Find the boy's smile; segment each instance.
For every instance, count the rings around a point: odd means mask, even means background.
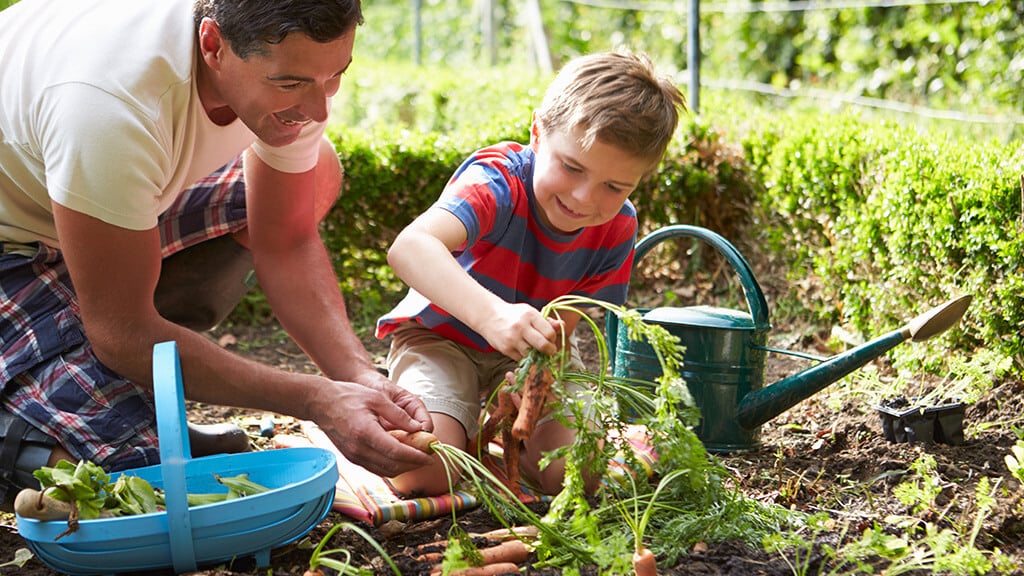
[[[584,150],[579,142],[583,130],[577,129],[570,133],[560,130],[544,131],[534,122],[531,132],[531,144],[536,154],[533,183],[538,215],[546,226],[557,232],[572,233],[584,227],[601,225],[613,219],[633,191],[650,168],[650,162],[631,155],[614,146],[595,140],[589,149]]]

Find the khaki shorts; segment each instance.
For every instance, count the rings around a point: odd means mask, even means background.
[[[387,363],[390,378],[396,384],[421,398],[429,411],[446,414],[460,422],[466,431],[468,439],[478,435],[481,408],[495,388],[503,381],[507,372],[515,370],[517,362],[497,352],[483,352],[451,341],[416,323],[409,322],[400,326],[393,332]],[[570,365],[577,370],[582,370],[583,366],[576,339],[570,335]],[[570,384],[569,391],[577,391],[583,388],[577,384]],[[552,418],[549,414],[541,418],[538,425]]]

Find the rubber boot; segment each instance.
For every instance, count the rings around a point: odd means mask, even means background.
[[[0,508],[8,511],[13,509],[13,501],[19,491],[24,488],[39,488],[39,482],[33,475],[34,471],[49,464],[50,455],[57,444],[57,440],[43,432],[20,417],[0,407]]]
[[[166,319],[195,331],[205,331],[214,327],[230,314],[253,284],[253,260],[250,252],[229,235],[204,241],[164,259],[160,277],[154,296],[154,303],[159,313]]]
[[[188,422],[189,441],[192,457],[196,458],[216,454],[225,454],[247,452],[251,450],[248,435],[239,427],[229,423],[203,424],[197,424]]]

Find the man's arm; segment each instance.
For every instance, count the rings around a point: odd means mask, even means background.
[[[86,332],[100,361],[132,382],[152,386],[152,350],[155,343],[172,340],[177,341],[187,398],[203,402],[274,411],[317,422],[330,433],[344,454],[371,470],[388,476],[424,464],[429,457],[397,442],[381,428],[381,423],[416,430],[422,426],[389,399],[387,395],[350,382],[334,381],[320,376],[290,373],[250,361],[223,349],[201,335],[167,321],[158,314],[152,301],[161,266],[159,233],[156,229],[137,231],[120,228],[54,203],[53,208],[64,257],[74,284]]]
[[[319,225],[336,198],[341,185],[341,167],[334,149],[325,144],[321,150],[319,162],[313,170],[297,174],[280,172],[270,167],[250,150],[245,155],[244,162],[247,193],[248,245],[252,253],[258,279],[272,309],[288,333],[327,376],[384,388],[389,383],[378,371],[350,325],[345,304],[332,263],[319,234]]]
[[[378,390],[404,411],[394,420],[384,414],[378,415],[386,428],[400,428],[410,431],[431,428],[429,413],[419,398],[393,384],[378,371],[350,325],[345,304],[332,263],[319,234],[319,224],[335,200],[341,185],[341,168],[337,155],[330,143],[322,141],[317,167],[305,173],[286,173],[273,169],[250,150],[244,160],[247,191],[248,241],[260,283],[275,314],[289,334],[327,376],[339,381],[353,382]],[[316,421],[344,451],[349,439],[341,440],[344,413],[340,407],[333,407],[330,415]],[[351,451],[361,450],[364,446],[350,446]]]

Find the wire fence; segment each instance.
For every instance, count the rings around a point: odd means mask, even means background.
[[[1024,115],[995,115],[968,113],[952,110],[938,109],[891,100],[813,88],[798,89],[784,88],[761,82],[732,79],[702,79],[702,85],[711,88],[748,91],[783,98],[808,98],[837,103],[844,103],[864,107],[908,114],[930,119],[954,121],[968,123],[1004,126],[1008,124],[1024,125]]]
[[[903,6],[970,4],[980,4],[981,0],[830,0],[826,2],[810,0],[789,2],[783,1],[759,2],[713,2],[701,4],[700,13],[710,14],[714,13],[727,14],[783,12],[800,12],[822,10],[884,8]],[[676,12],[689,13],[686,4],[681,2],[634,2],[615,0],[561,0],[565,2],[599,8],[619,9],[639,11]]]
[[[674,13],[688,20],[687,59],[689,68],[681,81],[689,86],[691,110],[699,114],[699,95],[702,88],[737,90],[789,99],[806,98],[889,111],[926,118],[984,125],[1015,126],[1024,125],[1024,116],[1012,114],[981,114],[939,109],[892,100],[824,89],[780,87],[772,84],[735,78],[701,78],[700,41],[697,23],[701,14],[738,14],[831,11],[857,9],[881,9],[914,6],[966,4],[984,4],[989,0],[861,0],[734,2],[702,2],[695,0],[670,2],[617,0],[560,0],[568,3],[607,9]]]

